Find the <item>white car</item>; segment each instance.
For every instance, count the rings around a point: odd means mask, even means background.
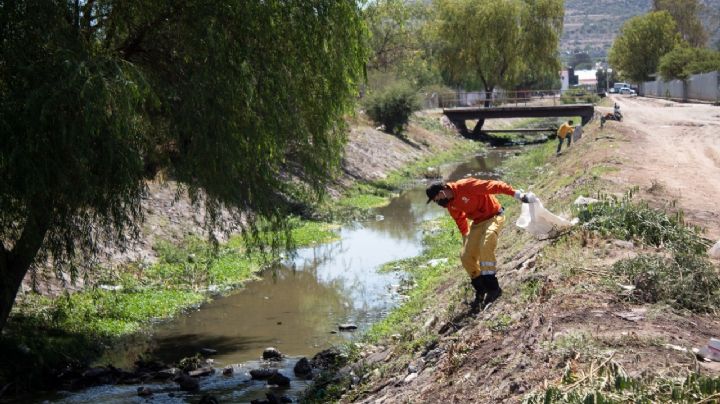
[[[619,93],[621,94],[636,95],[636,91],[630,88],[626,87],[619,89]]]

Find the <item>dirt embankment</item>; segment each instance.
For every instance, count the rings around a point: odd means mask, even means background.
[[[508,224],[501,239],[499,277],[505,293],[490,310],[472,316],[456,302],[458,294],[470,297],[464,273],[458,262],[457,274],[435,289],[423,312],[412,322],[418,325],[376,345],[364,347],[361,361],[346,367],[360,380],[342,397],[341,402],[385,403],[406,402],[518,402],[553,385],[560,394],[576,391],[598,380],[613,384],[618,373],[650,380],[654,377],[683,379],[691,372],[720,377],[720,363],[699,362],[690,350],[705,345],[710,337],[720,337],[720,315],[716,314],[691,314],[660,305],[631,304],[610,293],[603,283],[614,279],[610,268],[614,262],[646,252],[654,252],[627,241],[607,239],[584,231],[564,239],[537,241]],[[555,185],[546,187],[547,180],[533,190],[549,204],[590,182],[589,176],[601,176],[607,192],[620,194],[637,185],[640,189],[640,197],[659,207],[684,210],[687,222],[704,227],[709,238],[720,238],[719,206],[720,184],[720,108],[705,105],[679,104],[639,98],[617,98],[626,121],[609,123],[601,130],[596,120],[586,127],[583,139],[539,171]],[[563,182],[564,173],[584,173],[568,184]],[[406,341],[429,341],[423,347],[410,349]]]

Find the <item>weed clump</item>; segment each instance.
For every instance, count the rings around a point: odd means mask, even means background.
[[[631,203],[633,191],[629,191],[622,199],[610,196],[601,197],[601,202],[582,208],[577,214],[587,229],[627,240],[636,240],[644,244],[664,249],[662,254],[647,254],[617,262],[613,266],[614,272],[626,278],[634,287],[629,293],[624,293],[623,297],[632,301],[644,303],[666,302],[677,309],[686,309],[695,312],[716,312],[720,306],[720,276],[714,266],[706,257],[706,252],[709,245],[708,241],[702,238],[698,228],[686,226],[681,213],[671,216],[662,211],[650,208],[645,202]]]
[[[720,392],[720,378],[714,378],[692,373],[684,379],[666,378],[652,378],[646,379],[630,377],[621,365],[612,360],[606,360],[598,366],[591,368],[591,374],[581,379],[577,374],[565,374],[559,385],[550,387],[543,391],[531,395],[524,400],[525,404],[554,403],[623,403],[627,402],[644,403],[669,402],[715,402],[710,400],[717,397]]]
[[[665,212],[651,208],[644,202],[633,203],[631,199],[633,194],[631,190],[622,198],[611,196],[601,196],[601,201],[597,203],[588,205],[579,210],[578,217],[587,229],[597,231],[603,234],[627,240],[637,240],[647,245],[666,248],[672,251],[686,251],[693,254],[704,254],[710,244],[700,236],[700,232],[698,228],[686,226],[681,212],[671,217]]]
[[[696,312],[716,312],[720,306],[720,276],[711,263],[702,256],[693,254],[676,254],[671,257],[666,257],[646,254],[630,259],[618,261],[613,266],[613,270],[618,274],[625,277],[635,288],[626,296],[629,300],[646,303],[666,302],[677,309],[686,309]]]

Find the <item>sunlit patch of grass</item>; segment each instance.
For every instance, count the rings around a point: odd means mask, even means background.
[[[341,199],[338,203],[339,205],[349,207],[365,210],[384,206],[389,203],[389,197],[385,197],[376,195],[354,195]]]

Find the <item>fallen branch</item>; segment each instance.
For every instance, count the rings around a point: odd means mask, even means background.
[[[568,392],[576,387],[591,377],[598,371],[604,367],[614,356],[615,352],[613,351],[608,358],[601,363],[595,370],[591,364],[591,369],[589,373],[585,376],[579,380],[572,384],[563,388],[564,392]]]

